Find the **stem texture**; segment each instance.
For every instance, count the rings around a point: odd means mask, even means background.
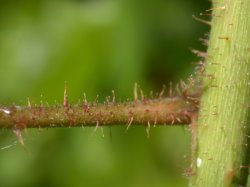
[[[136,100],[132,102],[123,103],[119,104],[115,103],[107,103],[102,105],[85,103],[81,105],[71,105],[65,104],[62,106],[50,106],[46,107],[42,106],[31,107],[33,106],[22,107],[12,106],[14,107],[0,108],[0,128],[10,128],[14,129],[33,128],[62,127],[85,126],[104,126],[124,124],[123,125],[139,124],[147,126],[159,124],[189,124],[193,115],[197,113],[197,105],[181,97],[175,97],[173,98],[164,98],[152,100]]]
[[[213,17],[211,25],[212,26],[208,51],[206,61],[206,69],[204,75],[204,91],[202,94],[200,112],[198,122],[198,129],[196,153],[194,175],[191,180],[190,186],[209,187],[246,186],[249,164],[249,120],[250,86],[250,0],[219,0],[213,2],[212,13]]]

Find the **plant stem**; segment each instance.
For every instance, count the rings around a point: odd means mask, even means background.
[[[247,179],[249,164],[249,124],[250,78],[250,0],[219,0],[213,3],[213,18],[211,24],[212,28],[211,30],[209,46],[206,61],[206,69],[204,75],[204,83],[205,89],[202,94],[200,112],[198,122],[198,129],[196,155],[196,167],[189,186],[210,187],[245,186]]]
[[[85,103],[81,105],[76,105],[52,106],[44,107],[46,106],[38,106],[34,107],[30,106],[26,107],[16,107],[16,106],[5,108],[1,108],[0,113],[0,128],[10,128],[14,129],[33,128],[62,127],[89,126],[99,126],[120,125],[118,124],[128,125],[135,124],[149,126],[159,124],[189,124],[193,114],[197,113],[197,105],[181,97],[175,97],[173,98],[161,98],[153,100],[136,100],[132,102],[123,103],[119,104],[115,103],[107,103],[102,105]]]

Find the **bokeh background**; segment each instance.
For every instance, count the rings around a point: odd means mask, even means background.
[[[0,1],[0,105],[27,105],[28,96],[32,103],[38,104],[42,101],[47,104],[62,103],[63,97],[64,81],[68,81],[68,93],[70,102],[74,103],[83,98],[83,93],[86,93],[88,100],[93,100],[98,93],[100,102],[114,90],[118,100],[125,100],[132,97],[134,83],[138,81],[146,96],[153,90],[155,94],[160,91],[163,84],[167,84],[171,81],[176,82],[189,76],[195,68],[192,62],[196,62],[198,58],[190,52],[190,48],[205,49],[198,40],[208,32],[209,28],[191,18],[192,14],[197,15],[210,7],[209,1],[191,0],[79,0],[19,0]],[[125,127],[104,128],[104,138],[99,130],[93,134],[93,128],[49,129],[30,129],[24,132],[25,147],[20,146],[13,132],[5,129],[0,129],[0,186],[7,187],[20,187],[81,186],[136,187],[187,186],[187,179],[184,175],[185,170],[189,168],[191,147],[190,138],[190,130],[186,127],[157,127],[150,130],[151,138],[147,139],[144,127],[132,126],[125,135]]]

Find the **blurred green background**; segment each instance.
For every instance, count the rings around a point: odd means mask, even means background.
[[[111,90],[115,90],[118,100],[125,100],[132,97],[133,83],[138,82],[147,96],[152,89],[155,93],[160,91],[163,84],[167,84],[171,81],[175,82],[187,78],[194,68],[193,62],[197,61],[197,57],[190,52],[189,48],[205,49],[198,40],[208,31],[208,27],[193,20],[190,15],[199,13],[210,7],[209,2],[196,0],[185,1],[181,0],[76,0],[40,0],[35,1],[28,0],[16,1],[0,1],[0,105],[26,105],[28,96],[33,103],[39,104],[41,100],[50,104],[63,101],[64,80],[68,81],[68,93],[70,102],[74,103],[83,98],[85,92],[89,100],[93,100],[98,93],[101,103],[107,95],[111,95]],[[104,128],[104,138],[99,130],[93,135],[93,128],[49,129],[30,129],[24,132],[25,149],[17,143],[14,133],[8,130],[0,130],[0,186],[7,187],[94,186],[125,187],[130,186],[134,187],[187,186],[187,180],[182,173],[189,167],[190,155],[190,133],[187,127],[156,127],[151,130],[151,139],[146,138],[145,128],[132,126],[125,135],[125,127]]]

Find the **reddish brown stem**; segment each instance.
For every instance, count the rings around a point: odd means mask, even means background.
[[[44,106],[37,106],[19,107],[15,106],[3,108],[0,108],[0,128],[22,129],[25,128],[37,128],[60,127],[92,126],[106,126],[123,124],[124,125],[129,125],[133,124],[149,126],[150,124],[153,125],[189,124],[193,115],[197,113],[197,108],[196,104],[181,97],[176,97],[174,98],[164,98],[152,100],[142,100],[144,101],[137,100],[133,102],[123,103],[119,104],[115,103],[108,103],[101,105],[84,103],[83,105],[75,105],[53,106],[46,107]]]

